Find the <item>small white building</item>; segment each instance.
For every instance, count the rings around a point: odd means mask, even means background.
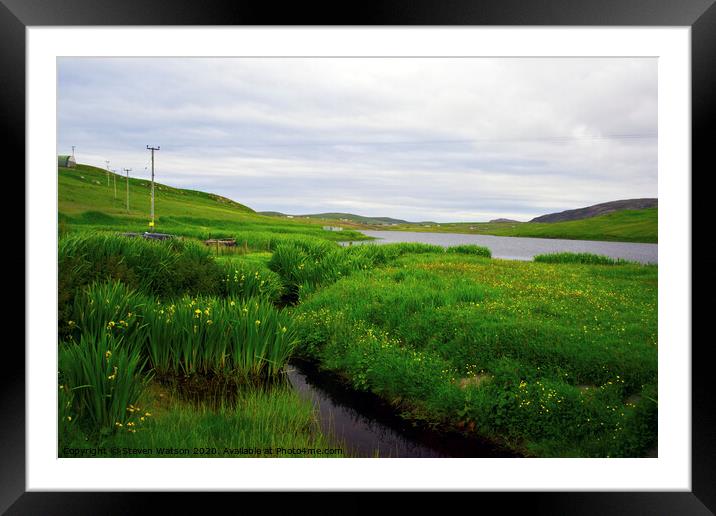
[[[323,229],[327,231],[342,231],[343,229],[342,227],[338,226],[323,226]]]

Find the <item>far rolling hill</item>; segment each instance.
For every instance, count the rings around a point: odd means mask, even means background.
[[[442,223],[438,226],[405,225],[391,226],[384,228],[391,230],[439,232],[446,232],[503,236],[606,241],[616,241],[650,243],[658,243],[658,207],[616,211],[602,215],[560,222],[496,222]]]
[[[263,215],[272,216],[302,218],[317,219],[325,221],[338,222],[349,222],[367,225],[411,224],[404,220],[387,217],[370,217],[347,213],[336,212],[332,212],[313,214],[291,215],[273,211],[267,211],[265,212],[258,212]]]
[[[654,198],[640,198],[636,199],[629,199],[607,202],[577,209],[566,210],[561,212],[548,214],[533,218],[530,222],[560,222],[584,219],[624,210],[640,210],[658,207],[658,199]]]

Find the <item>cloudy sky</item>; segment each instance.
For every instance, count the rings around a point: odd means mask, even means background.
[[[78,162],[119,169],[132,168],[133,177],[149,177],[149,145],[162,147],[156,155],[156,180],[166,184],[221,194],[260,211],[270,210],[296,214],[336,211],[420,221],[483,221],[499,217],[527,220],[541,214],[619,199],[657,196],[657,60],[650,58],[403,59],[399,58],[344,59],[64,58],[58,60],[58,153],[70,153],[73,144]]]

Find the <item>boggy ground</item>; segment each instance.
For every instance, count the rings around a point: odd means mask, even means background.
[[[356,388],[372,391],[399,405],[406,417],[469,429],[532,456],[645,456],[656,444],[657,404],[657,267],[627,264],[609,265],[535,263],[499,260],[461,254],[404,255],[388,266],[354,274],[306,297],[293,312],[302,344],[297,352],[344,376]]]

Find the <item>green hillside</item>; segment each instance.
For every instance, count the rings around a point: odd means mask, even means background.
[[[404,220],[387,217],[368,217],[349,213],[335,212],[328,212],[326,213],[295,215],[292,217],[314,219],[319,219],[323,221],[342,222],[349,222],[370,225],[403,224],[408,224],[409,222]],[[262,214],[272,216],[286,217],[288,215],[278,212],[259,212]]]
[[[296,234],[330,240],[358,240],[366,237],[353,231],[333,232],[324,231],[319,222],[283,220],[258,214],[248,207],[219,195],[191,190],[175,188],[155,182],[155,231],[199,238],[246,238],[246,233]],[[58,167],[58,216],[60,231],[94,229],[143,232],[149,230],[150,194],[150,181],[142,179],[129,179],[129,212],[126,208],[126,194],[127,182],[125,176],[109,172],[109,187],[106,170],[87,165],[78,165],[74,168]],[[116,179],[116,199],[114,185]]]
[[[656,243],[658,239],[658,207],[638,210],[624,210],[603,215],[572,221],[544,223],[534,222],[448,223],[426,227],[418,225],[406,225],[392,226],[388,229],[410,231],[447,232],[504,236],[568,239]]]

